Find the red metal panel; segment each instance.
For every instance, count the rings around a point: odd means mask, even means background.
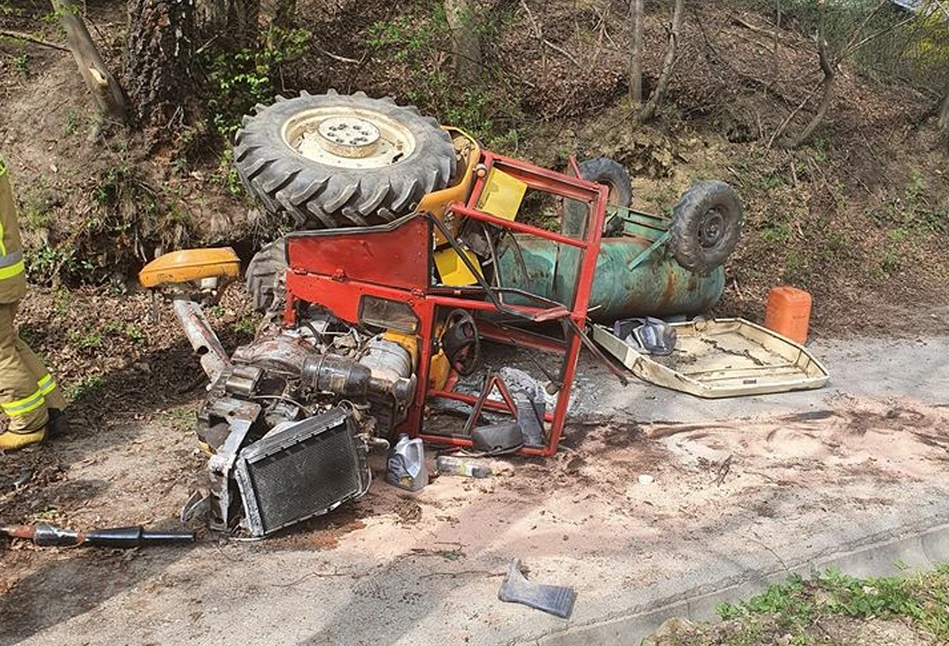
[[[331,311],[333,315],[351,324],[358,325],[358,315],[360,299],[365,295],[370,295],[391,300],[408,303],[420,318],[423,325],[422,313],[426,311],[425,299],[421,292],[413,293],[381,286],[346,280],[337,280],[324,276],[289,272],[286,276],[288,293],[292,294],[295,299],[310,303],[314,303]],[[425,327],[420,325],[420,336]]]
[[[334,230],[331,235],[323,231],[306,234],[291,235],[288,239],[288,258],[291,272],[316,274],[408,289],[425,289],[429,284],[429,254],[431,246],[430,224],[422,218],[414,217],[389,230],[381,228]]]

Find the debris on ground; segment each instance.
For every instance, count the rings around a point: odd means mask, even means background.
[[[39,547],[66,547],[83,546],[128,549],[151,545],[180,545],[193,543],[196,535],[192,532],[146,530],[141,526],[78,531],[65,529],[44,523],[39,523],[34,525],[0,525],[0,535],[12,539],[28,540]]]
[[[475,478],[486,478],[491,476],[492,472],[490,466],[480,464],[477,460],[470,458],[463,458],[444,455],[436,458],[436,468],[439,475],[451,475]]]
[[[576,592],[570,587],[547,585],[534,583],[528,580],[523,574],[520,560],[515,558],[509,565],[508,571],[499,591],[498,596],[501,601],[521,604],[567,619],[571,616],[576,598]]]
[[[654,326],[668,328],[674,341],[674,348],[663,354],[648,351],[618,324],[612,330],[596,324],[593,330],[593,339],[638,377],[649,383],[705,398],[715,398],[759,395],[821,388],[831,380],[828,371],[808,349],[764,327],[743,319],[697,319],[691,321],[667,324],[660,322]]]

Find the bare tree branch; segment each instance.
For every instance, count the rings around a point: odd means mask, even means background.
[[[75,0],[52,0],[52,5],[57,14],[66,33],[68,46],[73,55],[85,83],[96,99],[101,113],[123,124],[127,122],[127,113],[124,95],[119,83],[106,66],[79,13]]]
[[[821,84],[817,84],[812,90],[798,106],[792,110],[786,118],[773,133],[768,142],[767,147],[771,148],[776,140],[783,134],[794,117],[798,114],[817,92],[821,88]]]
[[[684,0],[676,0],[673,15],[668,48],[656,89],[646,104],[639,118],[643,122],[649,121],[654,117],[656,110],[663,100],[677,59],[677,52],[683,13]]]
[[[34,37],[28,34],[3,29],[5,30],[0,30],[0,36],[22,41],[66,52],[70,52],[69,48],[62,45]]]
[[[843,50],[844,52],[848,51],[859,36],[876,15],[885,7],[889,4],[889,0],[881,0],[873,11],[868,14],[860,25],[854,29],[848,42]],[[819,11],[823,12],[823,7],[821,7]],[[822,13],[821,20],[824,19]]]
[[[564,56],[579,67],[581,66],[575,57],[567,51],[546,39],[543,39],[543,44]]]
[[[900,27],[916,20],[916,16],[911,16],[893,25],[888,26],[879,30],[856,42],[849,44],[840,58],[840,60],[846,59],[856,51],[865,45],[874,40],[879,36],[887,34]]]
[[[823,91],[822,98],[816,113],[804,129],[790,144],[791,149],[798,147],[810,137],[823,120],[830,105],[837,76],[838,61],[832,60],[825,35],[826,24],[825,5],[825,0],[819,0],[818,46],[819,62],[824,75],[821,86]]]

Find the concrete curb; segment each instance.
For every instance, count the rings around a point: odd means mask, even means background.
[[[939,563],[949,561],[949,522],[924,530],[893,537],[892,533],[887,532],[850,549],[842,549],[832,554],[819,554],[787,564],[787,569],[763,571],[751,570],[738,577],[728,577],[715,584],[705,585],[683,593],[657,600],[629,614],[583,625],[574,625],[562,631],[519,643],[534,646],[616,645],[635,646],[652,633],[668,618],[677,617],[700,621],[713,619],[718,605],[724,602],[735,602],[761,592],[771,583],[783,581],[791,574],[807,575],[833,568],[860,577],[893,575],[895,562],[911,565],[910,571],[930,568]]]

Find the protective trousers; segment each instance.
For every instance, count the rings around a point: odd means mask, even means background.
[[[49,422],[48,408],[64,410],[66,402],[59,388],[43,364],[24,341],[19,336],[13,324],[18,303],[0,304],[0,408],[10,419],[8,431],[24,434],[40,431]]]

